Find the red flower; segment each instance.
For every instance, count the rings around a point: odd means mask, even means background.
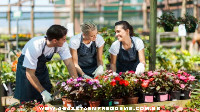
[[[129,82],[126,80],[124,80],[124,85],[127,86],[129,85]]]
[[[114,80],[112,80],[110,84],[110,85],[115,86],[116,85],[116,81]]]
[[[120,77],[118,76],[116,77],[115,78],[116,81],[120,81]]]
[[[154,78],[150,78],[149,80],[150,82],[154,80]]]
[[[89,82],[90,80],[91,79],[86,79],[86,82]]]
[[[149,81],[150,80],[144,80],[142,84],[140,85],[145,88],[148,87]]]
[[[8,108],[4,111],[7,112],[11,109]]]
[[[123,85],[124,84],[124,80],[122,78],[119,82],[120,85]]]

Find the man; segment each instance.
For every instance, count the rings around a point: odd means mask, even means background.
[[[77,73],[71,57],[70,51],[66,42],[66,38],[67,30],[65,27],[58,25],[52,25],[47,31],[45,36],[35,37],[28,41],[22,50],[22,53],[18,60],[16,76],[16,85],[14,97],[20,100],[20,102],[37,100],[38,102],[45,101],[43,102],[48,102],[52,100],[51,96],[50,91],[52,87],[51,83],[49,79],[49,75],[48,70],[46,66],[46,62],[50,61],[55,53],[59,53],[60,56],[64,63],[67,67],[69,72],[73,79],[74,78],[78,78]]]

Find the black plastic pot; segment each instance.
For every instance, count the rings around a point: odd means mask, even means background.
[[[111,100],[102,99],[104,100],[101,100],[101,104],[102,108],[104,106],[113,106],[113,100],[109,99]]]
[[[174,27],[165,26],[163,27],[165,32],[172,32],[174,28]]]
[[[179,91],[171,91],[169,97],[170,101],[173,101],[180,100],[180,98],[181,92]]]
[[[159,92],[156,94],[155,101],[160,102],[164,101],[168,101],[168,93],[166,92]]]
[[[194,33],[196,28],[196,24],[192,24],[195,26],[189,28],[189,26],[188,28],[186,24],[186,28],[185,26],[187,33]]]
[[[189,99],[190,99],[190,91],[188,90],[185,90],[181,91],[180,99],[182,100]]]
[[[89,107],[89,103],[85,101],[80,101],[76,100],[78,101],[74,101],[74,107]]]
[[[154,101],[154,94],[152,93],[147,94],[143,93],[142,93],[139,99],[139,102],[142,103],[149,103]]]

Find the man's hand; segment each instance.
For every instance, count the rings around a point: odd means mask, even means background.
[[[143,72],[144,74],[145,68],[145,67],[143,63],[139,63],[136,68],[136,72],[134,72],[138,75],[142,74]]]
[[[52,96],[47,90],[44,90],[41,94],[44,102],[46,103],[51,101],[52,99],[51,95]]]
[[[97,66],[99,67],[91,74],[94,74],[94,78],[95,77],[99,75],[102,75],[104,73],[103,68],[103,66],[101,65]]]

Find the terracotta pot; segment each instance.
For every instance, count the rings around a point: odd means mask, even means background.
[[[100,101],[89,101],[90,107],[99,107],[100,105]]]
[[[65,107],[74,107],[74,104],[72,100],[65,98],[67,97],[62,97],[63,105]]]
[[[138,98],[140,97],[131,97],[129,98],[128,99],[128,104],[137,104],[138,102]]]
[[[123,98],[122,100],[122,98],[120,99],[114,99],[113,102],[114,106],[118,105],[122,105]]]

